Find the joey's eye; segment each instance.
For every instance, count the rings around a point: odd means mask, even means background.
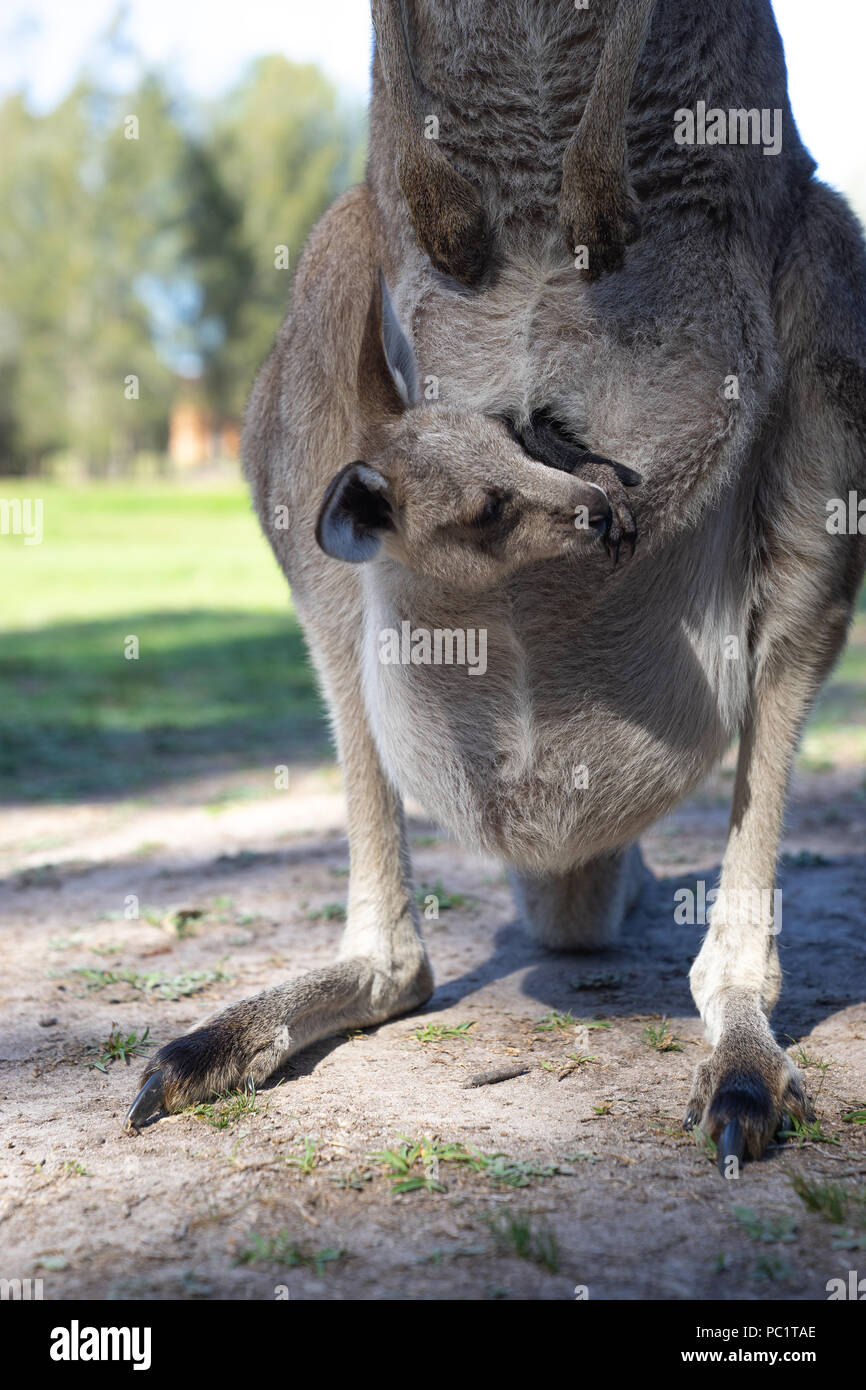
[[[511,494],[499,491],[490,491],[487,496],[483,505],[476,515],[472,518],[471,525],[477,528],[488,527],[501,519],[507,502],[511,500]]]

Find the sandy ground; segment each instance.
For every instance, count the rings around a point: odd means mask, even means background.
[[[825,1299],[827,1280],[866,1268],[866,1227],[811,1213],[792,1189],[794,1175],[866,1191],[866,1127],[842,1118],[866,1098],[866,803],[859,775],[810,774],[797,780],[784,848],[782,954],[787,984],[774,1020],[779,1036],[808,1056],[807,1078],[827,1142],[788,1143],[726,1183],[709,1155],[680,1130],[692,1068],[706,1054],[686,981],[701,929],[674,922],[674,890],[716,874],[725,838],[729,770],[647,836],[643,849],[656,878],[614,952],[585,958],[549,955],[534,945],[515,915],[501,868],[456,849],[417,818],[412,823],[417,879],[441,897],[440,916],[426,925],[438,990],[422,1014],[310,1048],[236,1117],[227,1109],[163,1119],[132,1139],[121,1134],[122,1117],[136,1089],[141,1058],[94,1067],[112,1030],[163,1042],[226,1004],[333,957],[348,868],[342,796],[333,769],[294,769],[288,791],[274,792],[262,772],[200,779],[138,802],[8,810],[0,854],[3,961],[0,1048],[0,1276],[42,1278],[45,1298],[570,1299],[581,1285],[591,1299]],[[411,1172],[445,1188],[394,1194],[388,1171],[368,1154],[400,1145],[400,1136],[508,1156],[492,1166],[416,1160]],[[463,1088],[472,1073],[522,1064],[530,1071],[496,1086]],[[657,1051],[645,1038],[666,1017],[679,1050]],[[536,1027],[553,1010],[610,1026]],[[419,1028],[472,1023],[458,1035],[420,1042]]]

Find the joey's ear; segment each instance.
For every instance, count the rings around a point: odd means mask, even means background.
[[[331,481],[326,490],[316,525],[316,539],[322,550],[333,558],[352,563],[362,563],[373,558],[380,548],[383,532],[394,529],[392,498],[389,484],[382,475],[362,462],[347,464]]]
[[[414,352],[398,321],[384,275],[380,268],[378,278],[381,300],[381,322],[382,340],[386,361],[391,378],[405,404],[410,407],[419,401],[418,372]]]
[[[389,414],[399,414],[417,403],[420,397],[417,366],[413,350],[398,321],[383,273],[379,269],[375,280],[363,336],[358,372],[359,399]]]

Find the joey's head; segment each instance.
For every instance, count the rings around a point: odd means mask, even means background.
[[[502,422],[480,414],[459,414],[440,407],[428,408],[419,401],[418,374],[413,352],[398,323],[384,280],[380,275],[370,306],[359,368],[359,391],[368,415],[376,415],[366,458],[345,465],[330,481],[321,504],[316,531],[319,546],[331,557],[351,563],[391,561],[439,585],[480,593],[524,567],[555,558],[578,556],[599,545],[610,515],[610,503],[602,488],[531,458]]]

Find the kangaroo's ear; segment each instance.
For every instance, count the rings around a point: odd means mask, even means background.
[[[316,539],[322,550],[333,558],[352,563],[362,563],[373,558],[380,548],[384,531],[394,530],[393,507],[390,486],[382,475],[362,462],[347,464],[331,481],[326,490],[316,524]]]
[[[379,269],[375,280],[363,336],[358,372],[358,386],[360,399],[389,414],[399,414],[417,403],[420,397],[417,366],[413,350],[398,321],[383,273]]]

